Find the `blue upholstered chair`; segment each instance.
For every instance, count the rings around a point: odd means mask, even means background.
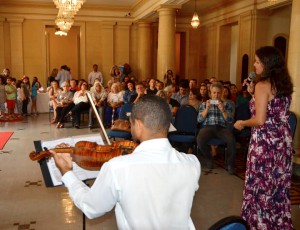
[[[196,139],[197,131],[197,116],[198,114],[194,107],[193,107],[189,105],[184,105],[179,108],[179,109],[176,114],[175,118],[174,127],[175,127],[177,131],[170,132],[168,136],[168,138],[171,143],[171,144],[178,143],[196,147],[197,145]]]
[[[208,229],[211,230],[248,230],[250,229],[248,224],[242,217],[238,216],[230,216],[222,219],[217,222],[212,226]]]

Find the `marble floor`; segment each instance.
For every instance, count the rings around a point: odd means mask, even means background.
[[[63,186],[50,188],[45,187],[45,185],[39,164],[29,159],[29,153],[34,150],[33,140],[49,140],[78,135],[100,133],[99,129],[88,129],[87,124],[83,124],[81,129],[77,129],[71,128],[70,124],[66,124],[66,128],[62,129],[56,129],[55,125],[49,124],[49,119],[48,114],[41,114],[36,117],[26,117],[23,122],[5,123],[0,123],[0,131],[14,131],[14,133],[0,154],[0,230],[24,230],[28,229],[35,230],[78,230],[83,229],[83,221],[82,214],[73,204],[68,195],[67,191]],[[208,171],[202,170],[202,174],[199,182],[200,187],[194,198],[192,213],[192,218],[197,229],[207,229],[218,220],[229,215],[238,215],[241,207],[243,182],[240,178],[230,175],[221,168],[217,168],[212,171]],[[85,220],[86,230],[101,229],[117,229],[115,219],[114,212],[112,211],[104,216],[94,220]],[[292,212],[293,220],[295,229],[300,229],[300,205],[294,205]]]

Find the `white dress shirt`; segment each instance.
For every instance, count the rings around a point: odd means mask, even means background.
[[[94,72],[96,71],[93,71],[89,73],[88,78],[88,84],[93,85],[96,78],[97,80],[97,77],[100,81],[102,85],[103,83],[103,77],[101,72],[100,71]]]
[[[72,171],[67,172],[62,179],[69,191],[71,197],[74,202],[85,214],[89,218],[94,218],[103,215],[115,206],[115,211],[118,227],[120,229],[138,229],[149,230],[157,229],[161,230],[178,229],[195,229],[190,216],[194,195],[198,188],[198,182],[201,170],[199,160],[193,155],[178,152],[170,144],[167,138],[155,139],[142,142],[130,155],[115,157],[103,165],[96,180],[91,188],[88,187],[76,177]]]

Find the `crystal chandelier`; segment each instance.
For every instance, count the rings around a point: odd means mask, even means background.
[[[196,0],[195,1],[195,8],[192,20],[191,21],[191,26],[195,29],[200,25],[200,21],[198,15],[196,11]]]
[[[54,3],[59,10],[58,14],[55,21],[56,24],[59,28],[61,32],[57,32],[58,35],[62,35],[66,36],[67,33],[71,28],[74,22],[74,17],[85,1],[86,0],[53,0]]]
[[[63,36],[67,36],[67,32],[59,29],[58,27],[55,32],[55,35]]]
[[[86,0],[53,0],[54,3],[59,10],[71,12],[75,15],[81,7],[85,1]]]
[[[74,22],[73,18],[65,17],[61,15],[57,16],[57,17],[55,21],[56,25],[60,28],[60,30],[66,31],[70,30],[70,29],[72,26]]]

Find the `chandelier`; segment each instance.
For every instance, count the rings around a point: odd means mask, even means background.
[[[196,28],[200,25],[200,21],[198,15],[196,11],[196,0],[195,1],[195,6],[194,10],[195,8],[194,12],[193,17],[191,21],[191,25],[194,29],[198,29]]]
[[[59,10],[55,22],[58,27],[65,37],[66,36],[65,34],[70,30],[74,22],[74,17],[77,13],[83,4],[86,0],[53,0],[53,1],[55,5]]]
[[[63,36],[67,36],[67,32],[59,29],[58,27],[55,32],[55,35]]]

